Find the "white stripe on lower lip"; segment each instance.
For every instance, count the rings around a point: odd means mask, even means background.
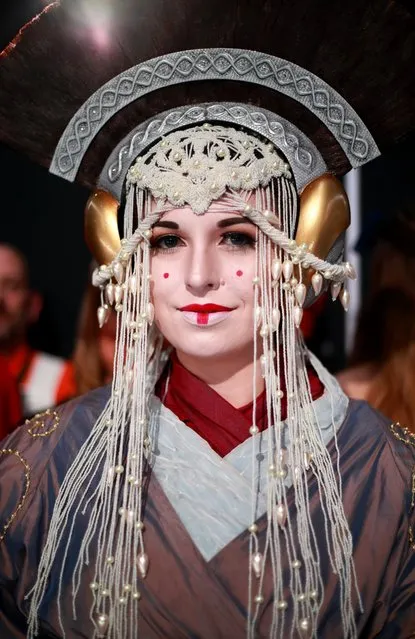
[[[207,319],[207,324],[198,323],[197,319],[200,314],[196,312],[186,311],[181,311],[182,315],[186,322],[190,324],[195,325],[202,328],[214,325],[219,323],[226,319],[230,315],[231,311],[222,311],[206,313]]]

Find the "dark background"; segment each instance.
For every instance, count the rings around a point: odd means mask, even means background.
[[[31,337],[33,345],[49,352],[67,357],[71,354],[82,295],[88,279],[88,270],[91,257],[84,242],[83,229],[83,211],[89,192],[79,185],[66,182],[8,148],[0,145],[0,159],[2,191],[1,208],[0,241],[16,245],[28,258],[32,286],[43,294],[45,303],[40,321]],[[415,165],[413,139],[402,143],[362,169],[362,200],[363,222],[365,229],[374,232],[377,213],[392,211],[395,202],[411,194]],[[311,346],[332,372],[340,369],[345,363],[343,336],[344,313],[339,303],[329,303],[319,319]],[[0,10],[0,50],[13,38],[21,25],[47,4],[38,0],[16,1],[3,4]],[[361,285],[364,293],[370,253],[365,252],[363,264],[364,270]]]

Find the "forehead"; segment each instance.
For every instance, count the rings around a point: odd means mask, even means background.
[[[2,246],[0,249],[0,277],[5,278],[12,278],[21,280],[26,278],[26,270],[25,265],[18,253],[8,247]]]

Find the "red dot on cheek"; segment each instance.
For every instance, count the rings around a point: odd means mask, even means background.
[[[244,274],[243,273],[241,270],[238,270],[236,273],[237,276],[240,277]]]
[[[169,276],[169,272],[168,274],[167,272],[163,274],[163,276],[166,280]]]

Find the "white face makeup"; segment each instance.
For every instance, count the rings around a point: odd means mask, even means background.
[[[257,227],[237,212],[222,211],[213,204],[204,215],[195,215],[188,206],[167,212],[153,228],[151,269],[152,277],[152,299],[155,310],[155,320],[163,335],[178,352],[190,357],[206,358],[219,357],[245,357],[252,362],[253,345],[254,286]]]

